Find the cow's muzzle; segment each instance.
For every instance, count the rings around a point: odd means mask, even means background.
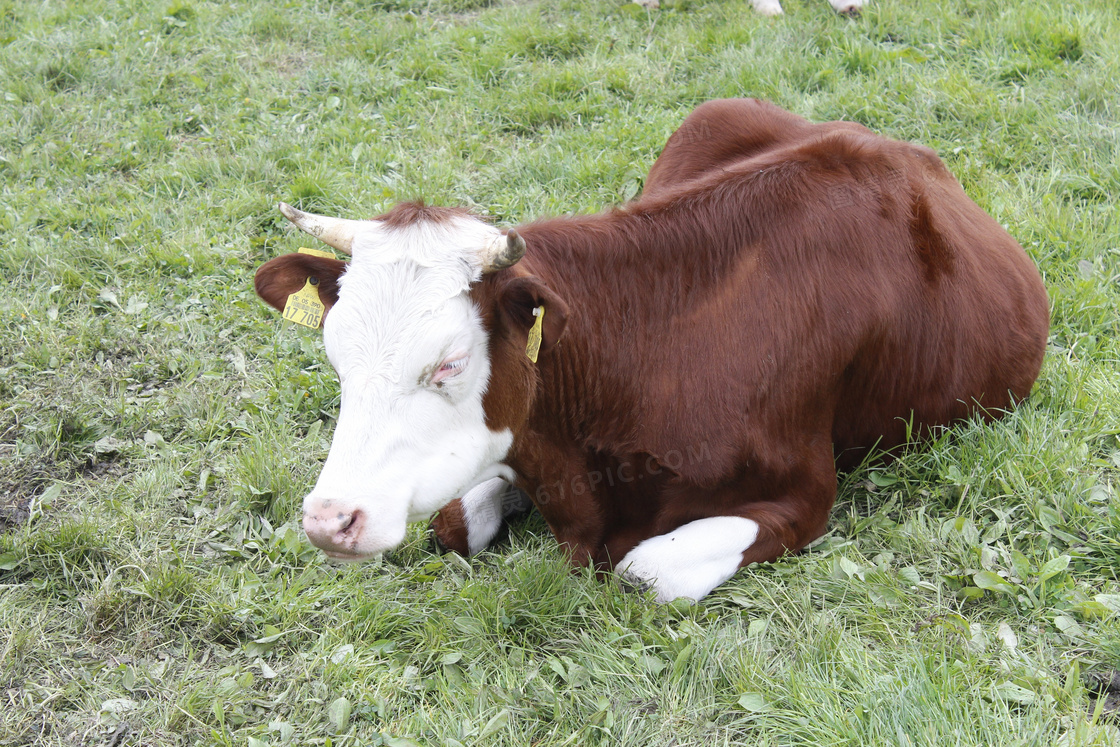
[[[320,507],[318,511],[305,511],[303,517],[303,527],[312,544],[324,551],[329,557],[342,560],[362,560],[373,556],[359,547],[359,542],[366,524],[366,513],[359,509],[338,509],[332,506]]]

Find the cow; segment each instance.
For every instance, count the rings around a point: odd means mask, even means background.
[[[328,218],[279,205],[296,227],[352,257],[349,262],[301,253],[280,256],[259,267],[254,284],[260,296],[277,309],[314,279],[324,309],[323,344],[341,382],[341,406],[329,455],[302,509],[306,536],[332,558],[370,558],[401,543],[408,523],[429,517],[442,544],[465,555],[483,549],[499,532],[513,485],[530,498],[573,563],[654,591],[657,601],[703,597],[742,567],[799,551],[825,532],[841,471],[966,418],[996,419],[1029,394],[1041,366],[1049,325],[1047,295],[1038,271],[1019,244],[971,199],[930,148],[886,138],[850,121],[815,124],[762,100],[736,99],[704,102],[669,139],[636,200],[599,214],[541,219],[504,232],[466,210],[404,203],[371,220]]]

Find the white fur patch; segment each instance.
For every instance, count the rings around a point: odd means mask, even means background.
[[[466,523],[469,554],[474,555],[487,547],[501,527],[503,517],[502,498],[509,486],[507,482],[500,478],[494,478],[474,487],[462,497],[461,504]]]
[[[753,0],[753,5],[756,11],[763,15],[774,16],[782,14],[783,11],[781,6],[779,0]]]
[[[669,533],[647,539],[630,551],[617,566],[623,577],[647,584],[655,591],[657,601],[662,604],[681,597],[698,600],[731,577],[739,567],[743,552],[751,546],[757,538],[759,527],[755,521],[740,517],[717,516],[693,521]]]

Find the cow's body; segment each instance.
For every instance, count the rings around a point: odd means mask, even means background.
[[[978,412],[994,417],[1028,393],[1041,365],[1048,327],[1047,298],[1038,273],[1019,245],[969,198],[929,148],[888,140],[850,123],[813,124],[769,104],[746,99],[703,104],[681,125],[652,169],[640,200],[601,215],[543,220],[518,228],[527,248],[522,261],[473,283],[468,291],[488,336],[489,384],[481,398],[488,430],[510,436],[500,475],[527,492],[575,563],[624,570],[655,588],[659,599],[703,596],[741,566],[798,550],[823,533],[836,492],[836,465],[851,467],[867,455]],[[434,528],[444,544],[467,553],[486,545],[500,526],[502,482],[483,483],[441,511]],[[527,307],[545,305],[545,349],[535,364],[526,357]],[[523,286],[548,290],[509,309]]]

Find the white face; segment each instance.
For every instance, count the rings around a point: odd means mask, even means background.
[[[490,368],[485,329],[468,294],[469,285],[480,277],[479,247],[488,245],[500,232],[476,219],[463,216],[439,223],[424,223],[392,229],[372,220],[358,232],[353,244],[353,259],[340,280],[339,298],[324,320],[324,347],[341,381],[341,409],[330,453],[317,483],[304,502],[304,527],[311,541],[334,558],[362,559],[392,548],[403,540],[407,522],[423,519],[474,486],[495,476],[512,477],[509,468],[501,464],[513,441],[510,431],[494,432],[486,426],[482,400],[487,387]]]

